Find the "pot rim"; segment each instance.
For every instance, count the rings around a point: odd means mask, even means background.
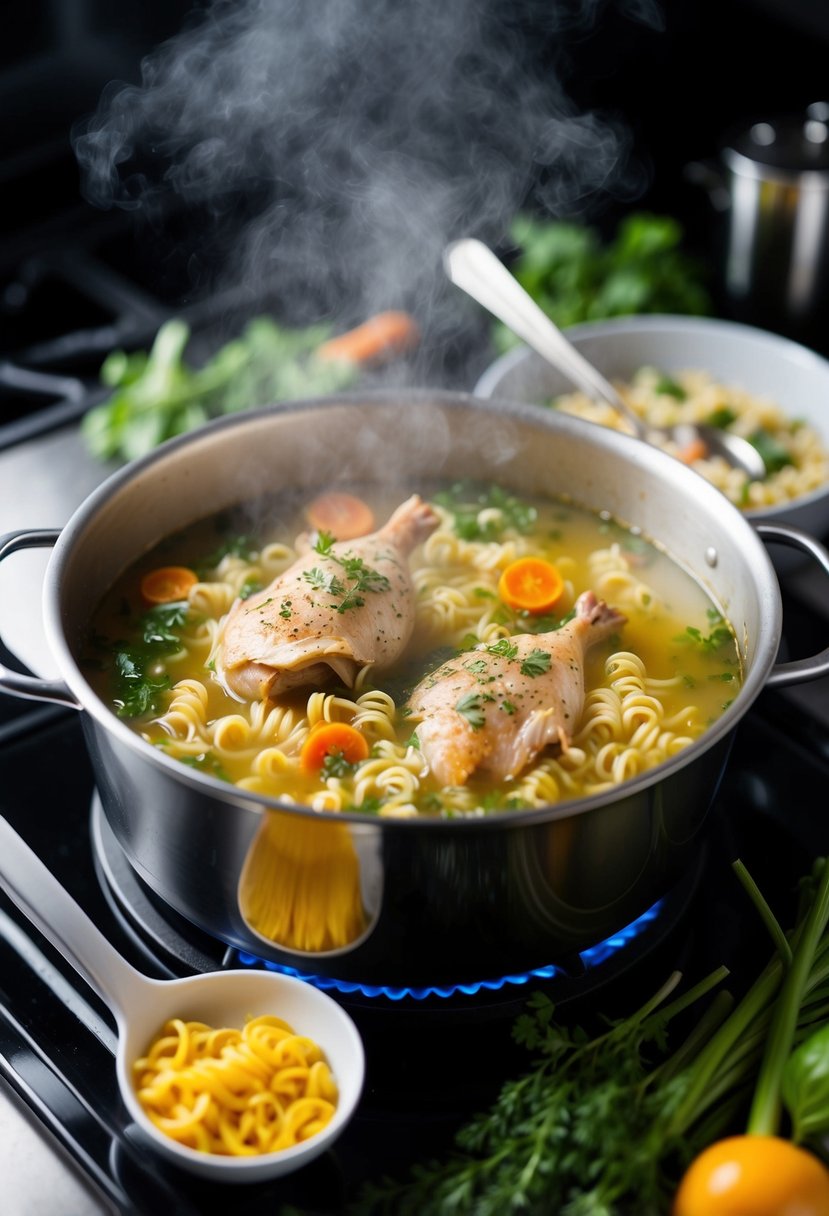
[[[278,812],[373,827],[388,831],[438,830],[467,832],[547,822],[610,807],[663,781],[721,742],[734,728],[762,690],[778,651],[782,606],[779,585],[764,545],[745,517],[709,483],[665,453],[621,432],[611,431],[573,417],[540,411],[536,405],[451,390],[411,389],[375,389],[278,402],[209,422],[193,432],[172,438],[147,455],[116,470],[84,500],[61,531],[48,564],[43,589],[43,611],[47,639],[64,678],[82,711],[123,744],[191,789],[200,790],[247,810]],[[620,447],[634,465],[665,467],[674,485],[711,498],[712,506],[733,512],[732,527],[742,532],[740,545],[752,567],[768,586],[771,614],[761,614],[762,624],[754,658],[731,705],[701,737],[661,764],[600,793],[532,808],[501,811],[466,817],[384,817],[352,811],[317,811],[308,806],[249,791],[189,767],[144,740],[105,704],[87,681],[64,635],[60,591],[64,569],[90,520],[124,486],[143,470],[163,462],[168,455],[225,429],[244,427],[250,418],[356,405],[373,408],[397,407],[402,397],[408,402],[427,401],[448,409],[478,409],[511,417],[549,432],[574,429],[602,447]],[[587,510],[601,510],[585,502]]]
[[[817,352],[786,336],[740,322],[709,317],[674,314],[642,314],[581,323],[565,328],[566,335],[577,342],[580,337],[656,332],[668,334],[709,333],[716,332],[774,347],[782,357],[787,357],[807,368],[811,366],[829,379],[829,360]],[[541,367],[544,360],[528,347],[522,344],[509,350],[494,360],[483,372],[474,386],[474,394],[488,399],[495,399],[503,394],[501,383],[504,375],[527,361],[537,362]],[[773,519],[784,521],[792,511],[825,498],[829,492],[829,486],[824,485],[787,502],[770,507],[736,508],[741,516],[748,521]]]

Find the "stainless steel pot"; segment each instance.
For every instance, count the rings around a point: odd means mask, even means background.
[[[729,133],[721,148],[719,164],[695,163],[686,167],[686,175],[707,189],[714,207],[725,218],[723,284],[736,318],[819,345],[824,333],[826,304],[829,300],[829,104],[822,102],[809,106],[803,115],[784,115],[758,121]]]
[[[64,680],[53,683],[0,668],[0,689],[81,709],[105,817],[136,872],[167,905],[228,944],[298,968],[367,983],[424,985],[485,979],[546,964],[600,941],[636,918],[675,883],[695,858],[702,826],[723,770],[735,726],[763,688],[829,673],[829,649],[809,660],[775,665],[781,630],[781,595],[771,564],[756,532],[707,482],[660,451],[621,434],[528,406],[424,391],[341,396],[267,408],[212,424],[117,472],[80,507],[63,531],[16,533],[0,547],[0,561],[18,549],[54,543],[44,588],[45,631]],[[78,664],[85,628],[102,594],[133,560],[157,541],[196,520],[280,487],[321,487],[352,480],[393,485],[469,476],[490,478],[521,493],[560,496],[640,527],[701,582],[735,627],[745,668],[744,686],[722,718],[679,756],[609,793],[538,809],[464,821],[382,820],[356,814],[319,814],[247,793],[176,762],[141,740],[96,697]],[[363,910],[363,922],[334,947],[316,953],[267,938],[254,927],[249,912],[252,875],[277,903],[290,897],[269,857],[290,855],[305,864],[291,843],[302,832],[312,854],[333,869],[347,867]],[[807,551],[829,572],[829,553],[810,537],[790,529],[767,527],[762,532]],[[328,899],[333,886],[319,879],[318,899]]]

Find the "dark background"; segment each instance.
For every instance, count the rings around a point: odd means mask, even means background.
[[[596,222],[610,227],[621,212],[632,207],[674,214],[683,221],[691,249],[714,261],[718,221],[703,190],[687,182],[683,168],[692,160],[713,157],[726,130],[755,118],[803,111],[808,104],[829,98],[829,5],[813,0],[670,0],[662,5],[661,29],[635,18],[636,3],[599,5],[592,27],[573,20],[570,32],[549,39],[535,18],[547,5],[539,0],[485,0],[488,4],[511,3],[522,49],[515,69],[542,72],[549,61],[563,77],[566,91],[579,106],[619,115],[632,133],[636,155],[643,168],[638,197],[596,202]],[[14,351],[15,272],[22,259],[70,233],[74,243],[104,236],[128,263],[127,273],[173,306],[192,290],[192,250],[199,240],[198,217],[190,217],[185,229],[150,233],[162,253],[154,262],[133,246],[137,230],[146,242],[145,218],[133,212],[97,210],[84,200],[69,136],[74,124],[94,111],[103,90],[113,81],[140,82],[142,57],[199,16],[201,6],[179,0],[35,1],[6,8],[0,60],[0,184],[3,199],[0,238],[0,326],[5,331],[4,351]],[[659,11],[649,0],[637,0],[646,14]],[[200,289],[211,279],[201,266]],[[589,199],[584,213],[592,219]]]

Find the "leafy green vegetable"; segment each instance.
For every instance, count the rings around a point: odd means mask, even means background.
[[[720,987],[728,972],[722,967],[666,1004],[682,980],[677,972],[639,1010],[594,1030],[556,1022],[554,1007],[543,993],[532,994],[526,1013],[516,1021],[512,1034],[536,1057],[525,1073],[506,1083],[492,1105],[458,1130],[451,1155],[414,1167],[405,1181],[384,1178],[367,1183],[348,1210],[356,1216],[461,1216],[502,1216],[508,1212],[539,1216],[628,1216],[632,1213],[654,1216],[669,1211],[676,1180],[687,1162],[704,1147],[733,1128],[748,1099],[758,1067],[770,1082],[768,1063],[783,1064],[790,1056],[785,1042],[777,1060],[772,1047],[781,1025],[804,1037],[829,1020],[829,866],[822,858],[804,884],[795,927],[785,935],[738,862],[734,867],[762,920],[774,929],[775,952],[738,1003]],[[812,1060],[827,1056],[827,1040],[816,1041]],[[714,993],[692,1020],[680,1017]],[[824,1084],[822,1064],[814,1077],[824,1094]],[[811,1109],[824,1101],[813,1096],[804,1105]],[[775,1089],[773,1084],[764,1087],[764,1100]],[[677,1045],[677,1026],[685,1035]]]
[[[731,645],[734,640],[732,632],[720,613],[713,609],[708,609],[707,614],[710,626],[710,632],[706,635],[696,626],[687,626],[685,632],[674,639],[675,641],[698,645],[703,650],[714,654],[723,647]]]
[[[704,421],[708,425],[718,429],[726,430],[735,422],[738,416],[736,412],[731,408],[727,406],[722,406],[711,412]]]
[[[782,1097],[792,1122],[793,1138],[796,1142],[815,1141],[829,1132],[829,1024],[825,1024],[813,1033],[793,1051],[786,1063],[782,1079]]]
[[[663,374],[659,378],[654,385],[654,391],[659,394],[669,395],[679,401],[684,401],[687,397],[685,390],[680,384],[667,375]]]
[[[760,428],[747,438],[760,454],[766,467],[767,474],[778,472],[784,467],[794,464],[793,458],[786,448],[776,441],[766,430]]]
[[[161,326],[149,352],[112,352],[100,370],[101,382],[114,390],[108,399],[85,414],[81,429],[90,451],[98,458],[131,460],[146,454],[167,438],[193,430],[211,418],[244,410],[272,401],[343,389],[355,379],[357,373],[347,362],[315,360],[312,353],[329,335],[328,327],[310,327],[299,330],[283,329],[266,316],[253,319],[238,338],[226,344],[203,367],[191,368],[183,357],[191,333],[185,321],[173,318]]]
[[[513,529],[522,534],[529,533],[537,518],[537,509],[531,505],[510,494],[499,486],[480,486],[468,481],[455,483],[450,487],[435,494],[434,501],[452,514],[454,528],[458,536],[467,541],[499,541],[506,530]]]
[[[520,282],[555,322],[562,327],[613,316],[643,313],[705,314],[711,312],[711,302],[704,281],[704,268],[682,251],[683,229],[673,218],[645,213],[632,213],[621,222],[613,239],[603,245],[597,230],[577,224],[519,216],[512,225],[512,236],[520,251],[511,269]],[[501,324],[495,329],[495,342],[502,351],[518,340]]]
[[[212,751],[208,751],[197,755],[182,755],[176,757],[180,762],[227,782],[231,782],[231,778]]]
[[[113,700],[119,717],[133,718],[159,712],[163,702],[162,693],[170,687],[171,682],[163,667],[162,656],[177,652],[181,647],[180,635],[175,631],[183,626],[188,616],[189,604],[185,601],[155,606],[143,615],[138,623],[139,640],[130,644],[117,644],[115,648]]]

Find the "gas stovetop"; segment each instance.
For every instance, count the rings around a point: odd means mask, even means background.
[[[333,1150],[305,1170],[277,1183],[239,1188],[208,1187],[147,1156],[119,1101],[113,1063],[115,1028],[108,1011],[3,896],[0,900],[0,1098],[14,1105],[0,1106],[1,1140],[14,1146],[20,1111],[27,1115],[40,1144],[57,1146],[85,1187],[70,1202],[78,1216],[113,1210],[128,1215],[248,1212],[346,1213],[365,1181],[406,1173],[410,1165],[448,1150],[460,1123],[494,1098],[503,1079],[521,1072],[528,1058],[512,1041],[511,1029],[532,991],[551,994],[561,1016],[583,1019],[629,1011],[679,967],[693,980],[724,961],[738,977],[768,950],[763,929],[756,924],[729,866],[740,855],[770,898],[783,907],[815,854],[829,850],[829,826],[819,813],[829,787],[829,679],[793,690],[763,693],[740,725],[697,868],[639,921],[577,959],[524,976],[481,976],[481,984],[444,992],[381,991],[314,978],[350,1010],[367,1044],[367,1085],[357,1115]],[[95,374],[100,356],[119,342],[143,346],[181,301],[159,300],[84,245],[70,255],[61,247],[17,274],[8,290],[19,312],[15,346],[0,369],[0,391],[17,403],[0,428],[1,530],[60,527],[111,470],[88,456],[79,433],[78,418],[100,395]],[[0,810],[133,964],[158,978],[226,966],[257,965],[180,921],[145,889],[122,855],[101,814],[77,713],[0,696]],[[58,675],[44,642],[37,611],[47,552],[18,554],[0,567],[0,637],[27,669],[46,677]],[[806,565],[783,575],[785,647],[792,658],[824,649],[829,629],[825,576]],[[71,295],[78,329],[33,339],[27,318],[58,286],[57,308]],[[190,322],[204,329],[233,302],[215,300],[190,306]],[[36,1199],[12,1215],[54,1210],[54,1184],[35,1185]],[[5,1163],[14,1198],[16,1175],[27,1163],[22,1155]],[[433,1066],[451,1049],[453,1070]],[[28,1163],[36,1175],[41,1159],[35,1154]]]
[[[367,1045],[367,1084],[357,1115],[340,1140],[321,1160],[285,1180],[242,1188],[209,1187],[147,1156],[119,1100],[113,1065],[115,1026],[106,1008],[5,898],[0,898],[0,1073],[49,1138],[53,1136],[91,1186],[89,1212],[105,1211],[107,1202],[124,1214],[242,1212],[271,1214],[282,1204],[302,1213],[346,1213],[366,1180],[405,1175],[410,1165],[447,1150],[460,1123],[495,1097],[502,1080],[521,1071],[528,1059],[511,1039],[511,1026],[534,990],[550,993],[562,1017],[583,1019],[630,1010],[677,966],[696,979],[722,961],[734,969],[735,982],[768,951],[766,941],[730,871],[731,860],[740,855],[769,897],[784,910],[812,857],[829,849],[829,825],[815,812],[829,789],[829,730],[784,693],[766,692],[740,725],[724,780],[717,797],[699,866],[635,927],[588,953],[582,969],[554,967],[451,994],[394,995],[328,988],[353,1016]],[[35,707],[0,727],[0,810],[125,955],[146,973],[161,977],[251,962],[189,926],[158,904],[130,870],[101,815],[76,713]],[[453,1069],[435,1069],[434,1060],[451,1052]]]

